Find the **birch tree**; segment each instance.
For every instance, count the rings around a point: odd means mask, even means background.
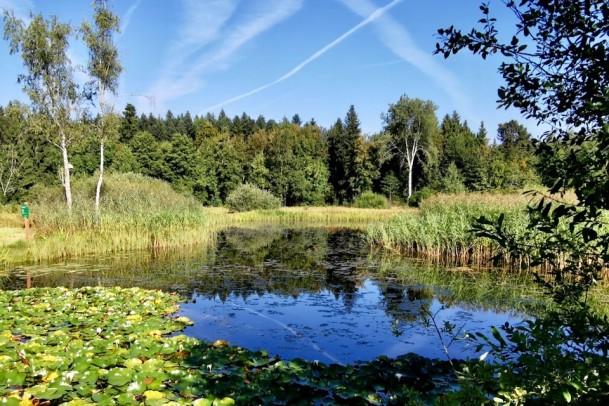
[[[72,119],[79,111],[80,95],[73,77],[73,66],[67,53],[73,30],[69,24],[61,23],[56,16],[51,16],[48,21],[40,15],[31,15],[31,21],[27,24],[15,17],[11,11],[4,11],[4,39],[8,41],[11,54],[20,53],[26,73],[18,75],[18,82],[23,85],[23,89],[31,101],[32,112],[38,117],[42,117],[44,121],[35,120],[31,121],[52,145],[58,148],[61,152],[63,163],[61,178],[65,191],[66,204],[70,212],[72,207],[72,197],[70,179],[71,165],[68,158],[69,148],[77,134],[72,129]]]
[[[89,58],[87,68],[88,73],[92,80],[92,100],[97,99],[99,111],[99,119],[97,123],[97,135],[99,139],[100,154],[99,173],[95,198],[95,209],[96,217],[99,218],[101,188],[103,183],[105,152],[105,143],[109,136],[118,134],[118,120],[113,115],[113,106],[107,98],[108,93],[115,93],[118,86],[118,81],[122,68],[118,59],[118,51],[113,38],[114,34],[119,32],[119,17],[108,8],[107,0],[94,0],[93,7],[95,11],[94,18],[94,27],[85,21],[80,28],[89,51]]]
[[[382,116],[385,123],[385,131],[390,134],[389,142],[390,148],[398,159],[400,171],[407,170],[408,182],[408,199],[413,195],[413,176],[417,159],[421,159],[421,154],[425,153],[430,141],[438,130],[438,125],[435,113],[437,107],[432,102],[419,99],[412,99],[402,95],[397,104],[391,104],[387,114]]]

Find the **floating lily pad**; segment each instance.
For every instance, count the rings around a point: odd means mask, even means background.
[[[95,287],[70,290],[62,288],[0,292],[0,403],[10,405],[26,405],[47,402],[70,405],[131,405],[184,404],[222,406],[236,404],[300,403],[327,404],[337,402],[360,404],[404,404],[416,400],[418,396],[413,388],[423,393],[438,383],[445,385],[455,384],[447,376],[447,369],[443,363],[435,363],[416,356],[404,356],[393,360],[386,358],[350,366],[328,365],[300,360],[283,361],[264,352],[254,352],[231,346],[224,340],[207,343],[181,335],[168,335],[178,332],[192,322],[185,318],[170,318],[181,299],[176,295],[140,289],[102,288]]]

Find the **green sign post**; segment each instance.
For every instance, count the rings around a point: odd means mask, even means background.
[[[30,216],[30,211],[26,201],[21,206],[21,214],[22,218],[29,218]]]
[[[30,225],[29,219],[30,215],[30,211],[27,202],[24,202],[21,206],[21,215],[24,220],[25,236],[26,240],[29,240],[30,236],[30,231],[29,233]]]

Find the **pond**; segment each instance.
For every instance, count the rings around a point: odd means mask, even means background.
[[[466,269],[441,269],[399,256],[373,251],[366,243],[362,231],[343,229],[309,228],[287,229],[268,226],[255,229],[233,229],[220,232],[215,246],[185,252],[137,253],[115,257],[90,257],[49,265],[28,267],[31,286],[135,286],[180,292],[186,299],[179,312],[195,323],[183,333],[209,341],[226,340],[231,344],[254,350],[266,350],[285,359],[300,358],[328,363],[348,364],[358,360],[371,360],[383,354],[392,357],[410,352],[433,358],[444,358],[443,344],[449,344],[451,335],[444,331],[448,325],[461,335],[478,331],[488,332],[492,324],[516,323],[539,306],[533,289],[513,276],[507,277],[490,273],[474,273]],[[0,278],[0,287],[17,288],[25,286],[25,269],[16,269],[8,277]],[[476,357],[468,341],[453,341],[449,349],[452,358]]]

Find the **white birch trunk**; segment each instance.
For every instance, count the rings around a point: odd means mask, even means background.
[[[100,122],[100,135],[99,133],[100,141],[100,171],[96,189],[95,204],[95,220],[99,222],[100,210],[100,201],[101,189],[103,181],[104,169],[104,152],[105,130],[104,126],[105,110],[105,91],[104,87],[100,83],[99,89],[100,113],[101,111]]]
[[[65,191],[66,203],[69,213],[72,209],[72,198],[70,176],[70,166],[68,158],[68,151],[67,146],[66,139],[64,134],[62,134],[60,148],[62,153],[63,161],[63,183]]]
[[[101,189],[103,181],[104,167],[104,140],[103,137],[100,141],[100,172],[98,180],[96,189],[95,206],[95,211],[97,220],[99,219],[100,209],[100,199]]]

